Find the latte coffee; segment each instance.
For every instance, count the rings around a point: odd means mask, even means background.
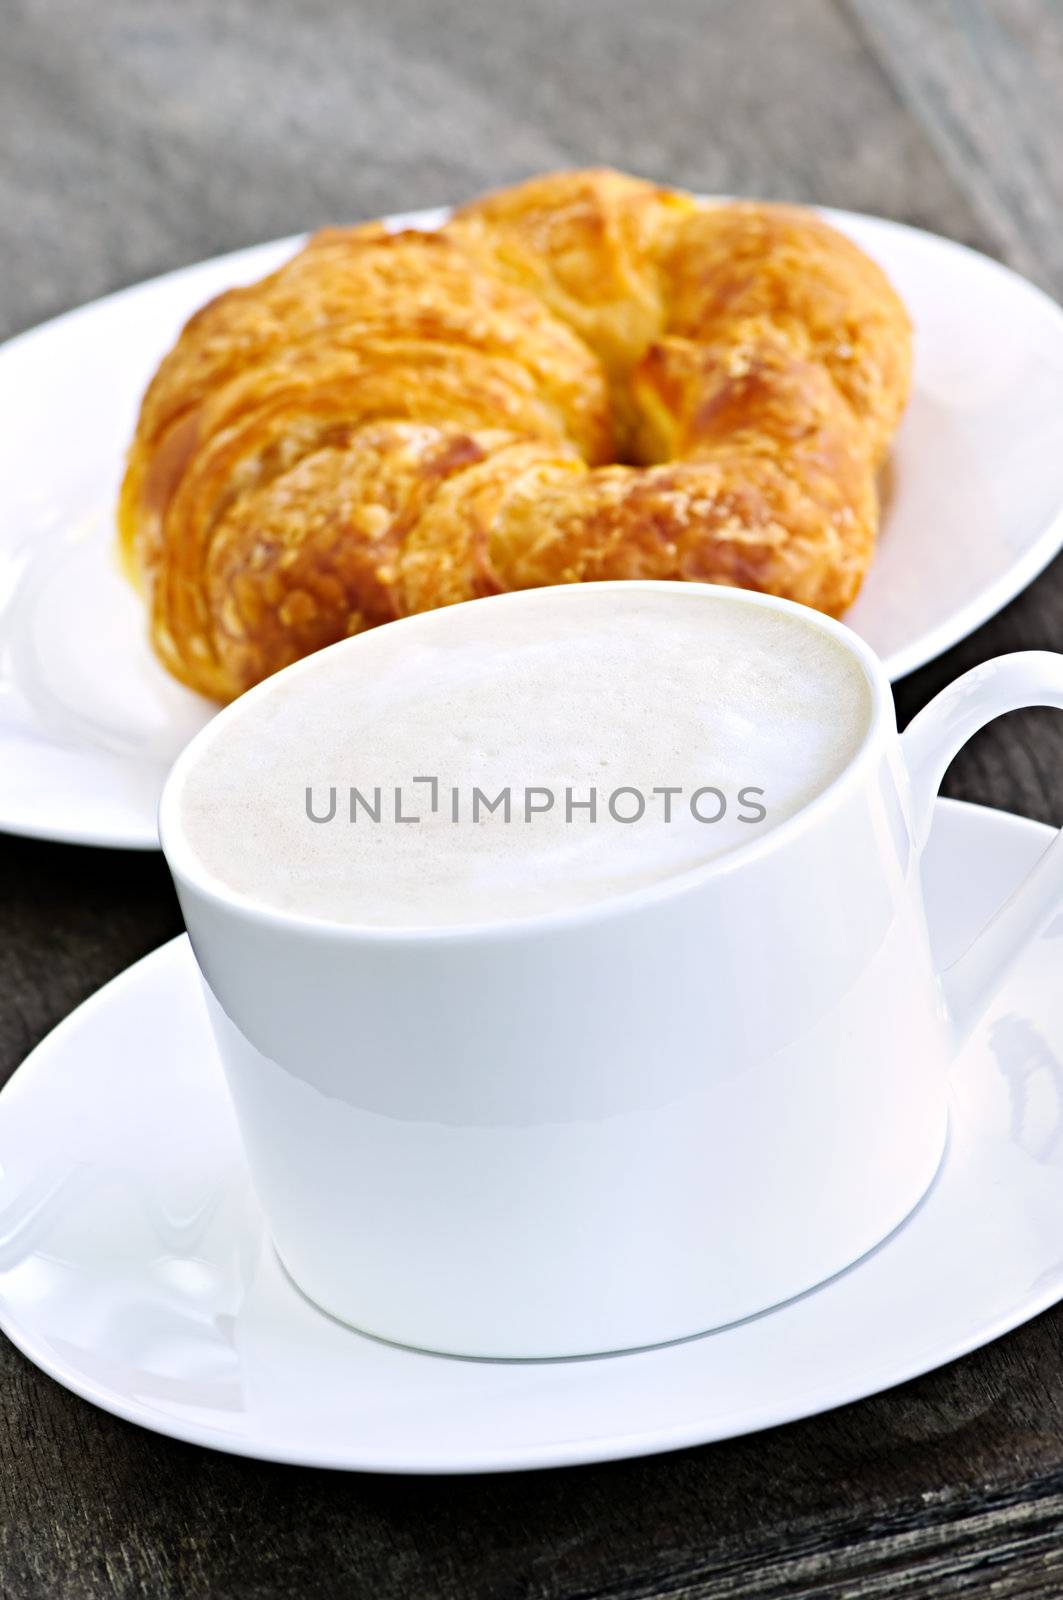
[[[508,921],[598,902],[676,876],[761,839],[814,800],[850,764],[870,725],[871,697],[864,669],[844,645],[793,610],[739,604],[700,585],[652,588],[619,584],[544,589],[459,605],[379,628],[309,658],[240,700],[211,725],[179,785],[180,820],[187,845],[212,879],[259,905],[340,924],[395,928],[442,927]]]

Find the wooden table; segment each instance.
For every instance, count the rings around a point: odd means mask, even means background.
[[[537,169],[604,161],[703,190],[783,196],[882,213],[941,231],[1002,257],[1063,297],[1063,7],[1045,0],[379,0],[244,0],[122,1],[8,0],[0,71],[1,324],[11,332],[116,286],[198,258],[322,222],[444,202]],[[0,1350],[0,1597],[371,1597],[918,1596],[1063,1594],[1063,1308],[953,1366],[862,1404],[739,1442],[615,1466],[497,1478],[390,1480],[288,1469],[225,1457],[149,1435],[74,1399],[7,1346]],[[64,1013],[124,966],[180,929],[179,915],[161,859],[0,839],[0,1080]],[[945,785],[950,793],[1063,823],[1063,717],[1033,712],[994,724],[963,752]],[[1063,646],[1063,563],[1058,562],[1000,617],[897,689],[902,722],[961,669],[1002,650]]]

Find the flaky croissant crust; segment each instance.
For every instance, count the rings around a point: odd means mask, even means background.
[[[879,268],[814,214],[783,205],[709,203],[607,170],[547,175],[461,207],[438,233],[390,232],[381,224],[324,231],[269,278],[219,296],[193,316],[146,391],[118,507],[123,555],[147,596],[154,648],[178,679],[222,702],[301,656],[368,627],[433,607],[504,590],[576,581],[645,577],[733,584],[783,595],[837,615],[854,599],[872,554],[878,516],[875,481],[908,395],[911,337],[906,311]]]

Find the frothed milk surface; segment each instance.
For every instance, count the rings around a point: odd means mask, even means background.
[[[679,874],[760,838],[801,809],[841,773],[862,741],[870,718],[870,694],[862,668],[842,645],[793,614],[728,602],[702,589],[662,591],[590,586],[466,604],[374,630],[286,672],[212,726],[179,792],[180,820],[191,849],[213,878],[261,904],[348,924],[415,928],[502,921],[595,902]]]

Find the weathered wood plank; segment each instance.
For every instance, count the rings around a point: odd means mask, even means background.
[[[974,205],[983,228],[1013,265],[1058,295],[1063,295],[1063,147],[1060,140],[1060,105],[1063,92],[1063,9],[1044,0],[841,0],[848,14],[858,21],[900,95],[930,139],[941,161]]]
[[[435,0],[287,5],[278,0],[185,1],[101,0],[87,28],[81,0],[12,0],[6,9],[0,88],[7,132],[0,150],[0,253],[5,265],[0,335],[125,283],[228,249],[332,221],[446,203],[539,169],[601,161],[704,189],[791,196],[899,216],[979,239],[978,218],[926,135],[909,115],[850,23],[826,0],[668,0],[648,6],[635,0],[492,0],[489,6]]]

